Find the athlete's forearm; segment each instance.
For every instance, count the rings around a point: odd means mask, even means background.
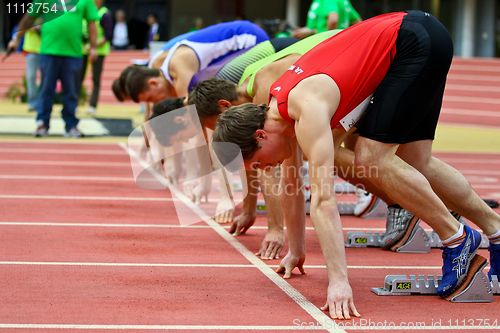
[[[246,174],[247,190],[248,192],[246,196],[243,201],[243,209],[245,213],[251,214],[255,214],[257,205],[257,198],[259,186],[259,180],[258,182],[257,172],[254,170],[246,170]]]
[[[285,164],[282,169],[281,181],[281,185],[280,189],[281,193],[281,205],[283,208],[283,216],[287,230],[289,249],[295,256],[300,256],[305,254],[305,204],[304,195],[302,191],[302,182],[298,173],[298,167],[288,168]]]
[[[327,266],[329,281],[336,281],[347,280],[347,269],[344,244],[344,239],[340,217],[334,196],[324,201],[318,196],[313,195],[311,205],[311,215],[314,227],[319,240],[320,244]]]
[[[268,172],[262,172],[260,178],[260,187],[266,202],[267,209],[268,225],[268,230],[283,231],[283,217],[282,213],[280,195],[279,196],[280,175],[279,170],[274,169]]]

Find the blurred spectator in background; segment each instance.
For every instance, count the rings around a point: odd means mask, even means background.
[[[79,138],[84,136],[77,128],[79,120],[76,116],[76,109],[78,102],[77,85],[77,79],[81,72],[82,60],[83,19],[88,21],[89,38],[91,47],[89,53],[91,60],[95,61],[97,57],[96,48],[96,22],[98,18],[97,8],[92,0],[79,0],[72,9],[54,19],[54,13],[45,14],[41,11],[33,11],[24,15],[19,25],[19,31],[9,43],[8,50],[16,49],[26,30],[32,27],[36,19],[41,19],[45,22],[41,25],[41,35],[40,64],[42,75],[41,87],[37,104],[37,127],[35,137],[47,136],[50,126],[50,121],[56,90],[57,80],[61,82],[63,97],[62,117],[65,123],[65,136]]]
[[[129,46],[129,39],[128,28],[125,11],[120,9],[115,12],[115,23],[113,31],[113,35],[112,44],[113,48],[117,50],[126,50]]]
[[[150,13],[147,17],[147,23],[149,27],[147,44],[147,48],[148,48],[150,43],[160,41],[160,26],[158,21],[158,17],[155,13]]]
[[[352,6],[349,0],[313,0],[308,13],[306,27],[296,29],[293,33],[294,37],[302,39],[317,33],[335,29],[344,29],[362,20],[357,11]]]
[[[97,24],[97,60],[92,65],[92,92],[90,96],[89,105],[87,112],[93,116],[96,112],[100,90],[101,77],[104,65],[105,57],[109,55],[111,46],[110,47],[110,42],[113,38],[113,30],[112,17],[107,7],[103,6],[104,0],[94,0],[95,4],[98,9],[99,21]],[[90,46],[87,42],[84,47],[83,65],[78,84],[78,92],[80,92],[83,83],[85,79],[88,62],[88,51]],[[85,20],[84,25],[84,36],[88,38],[88,33],[87,24]]]
[[[189,28],[190,33],[192,31],[196,31],[202,29],[204,27],[204,23],[203,18],[199,17],[195,17],[193,20],[193,26],[190,30]]]
[[[351,4],[350,0],[337,0],[338,10],[338,20],[337,25],[334,29],[345,29],[361,21],[361,17]]]
[[[22,52],[23,50],[24,38],[24,34],[23,36],[19,38],[19,42],[15,50],[13,51],[18,52]],[[19,29],[19,25],[15,25],[12,30],[11,37],[10,35],[11,39],[17,38],[15,37],[17,36]]]
[[[38,90],[37,81],[37,73],[40,68],[40,50],[41,46],[40,25],[27,30],[24,37],[23,51],[26,55],[26,72],[25,76],[26,80],[27,100],[29,113],[36,111],[37,105]]]

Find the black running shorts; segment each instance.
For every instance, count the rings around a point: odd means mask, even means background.
[[[410,11],[403,19],[396,42],[396,55],[384,79],[374,92],[372,99],[364,115],[358,124],[358,132],[363,137],[386,143],[402,144],[422,140],[433,140],[441,108],[446,79],[453,55],[453,45],[449,34],[445,27],[435,18],[429,14],[419,11]]]

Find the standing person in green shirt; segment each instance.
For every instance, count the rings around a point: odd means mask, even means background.
[[[98,9],[99,21],[97,24],[97,60],[92,65],[92,92],[90,96],[89,105],[87,112],[93,116],[96,112],[99,98],[101,79],[105,59],[110,53],[111,47],[110,42],[113,37],[113,24],[111,15],[107,7],[103,6],[104,0],[94,0],[95,4]],[[84,47],[83,63],[77,91],[80,92],[86,73],[88,62],[88,53],[90,45],[86,43]],[[88,40],[88,25],[86,21],[84,21],[83,28],[84,39]]]
[[[82,65],[82,23],[85,18],[88,22],[90,45],[89,55],[92,61],[97,59],[96,47],[96,22],[99,18],[96,6],[92,0],[67,0],[63,2],[55,0],[33,0],[33,10],[26,13],[22,19],[19,26],[20,32],[9,42],[8,49],[16,48],[24,32],[32,26],[36,19],[42,19],[41,32],[42,37],[40,62],[42,77],[39,99],[37,105],[37,129],[35,133],[36,138],[47,136],[50,126],[50,119],[54,100],[57,81],[60,80],[63,92],[63,102],[62,117],[65,122],[65,137],[80,138],[84,136],[77,128],[79,120],[76,116],[76,109],[78,102],[77,81]]]
[[[39,26],[30,29],[25,33],[23,47],[23,51],[26,56],[26,75],[25,73],[27,98],[29,112],[36,111],[38,91],[37,82],[37,73],[40,67],[40,55],[41,39]]]
[[[336,0],[338,9],[338,19],[336,29],[345,29],[361,21],[361,17],[351,4],[350,0]]]
[[[313,0],[308,13],[306,26],[301,28],[296,29],[293,33],[294,37],[302,39],[314,34],[334,29],[344,29],[362,20],[357,11],[352,6],[349,0]]]

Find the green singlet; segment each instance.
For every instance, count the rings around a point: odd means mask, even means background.
[[[292,54],[298,54],[302,55],[323,41],[336,34],[342,30],[331,30],[322,33],[316,34],[293,44],[290,46],[276,53],[249,65],[245,70],[239,81],[239,85],[242,85],[249,77],[249,81],[247,87],[247,93],[252,97],[254,96],[253,87],[255,78],[255,74],[265,66],[280,59]]]

